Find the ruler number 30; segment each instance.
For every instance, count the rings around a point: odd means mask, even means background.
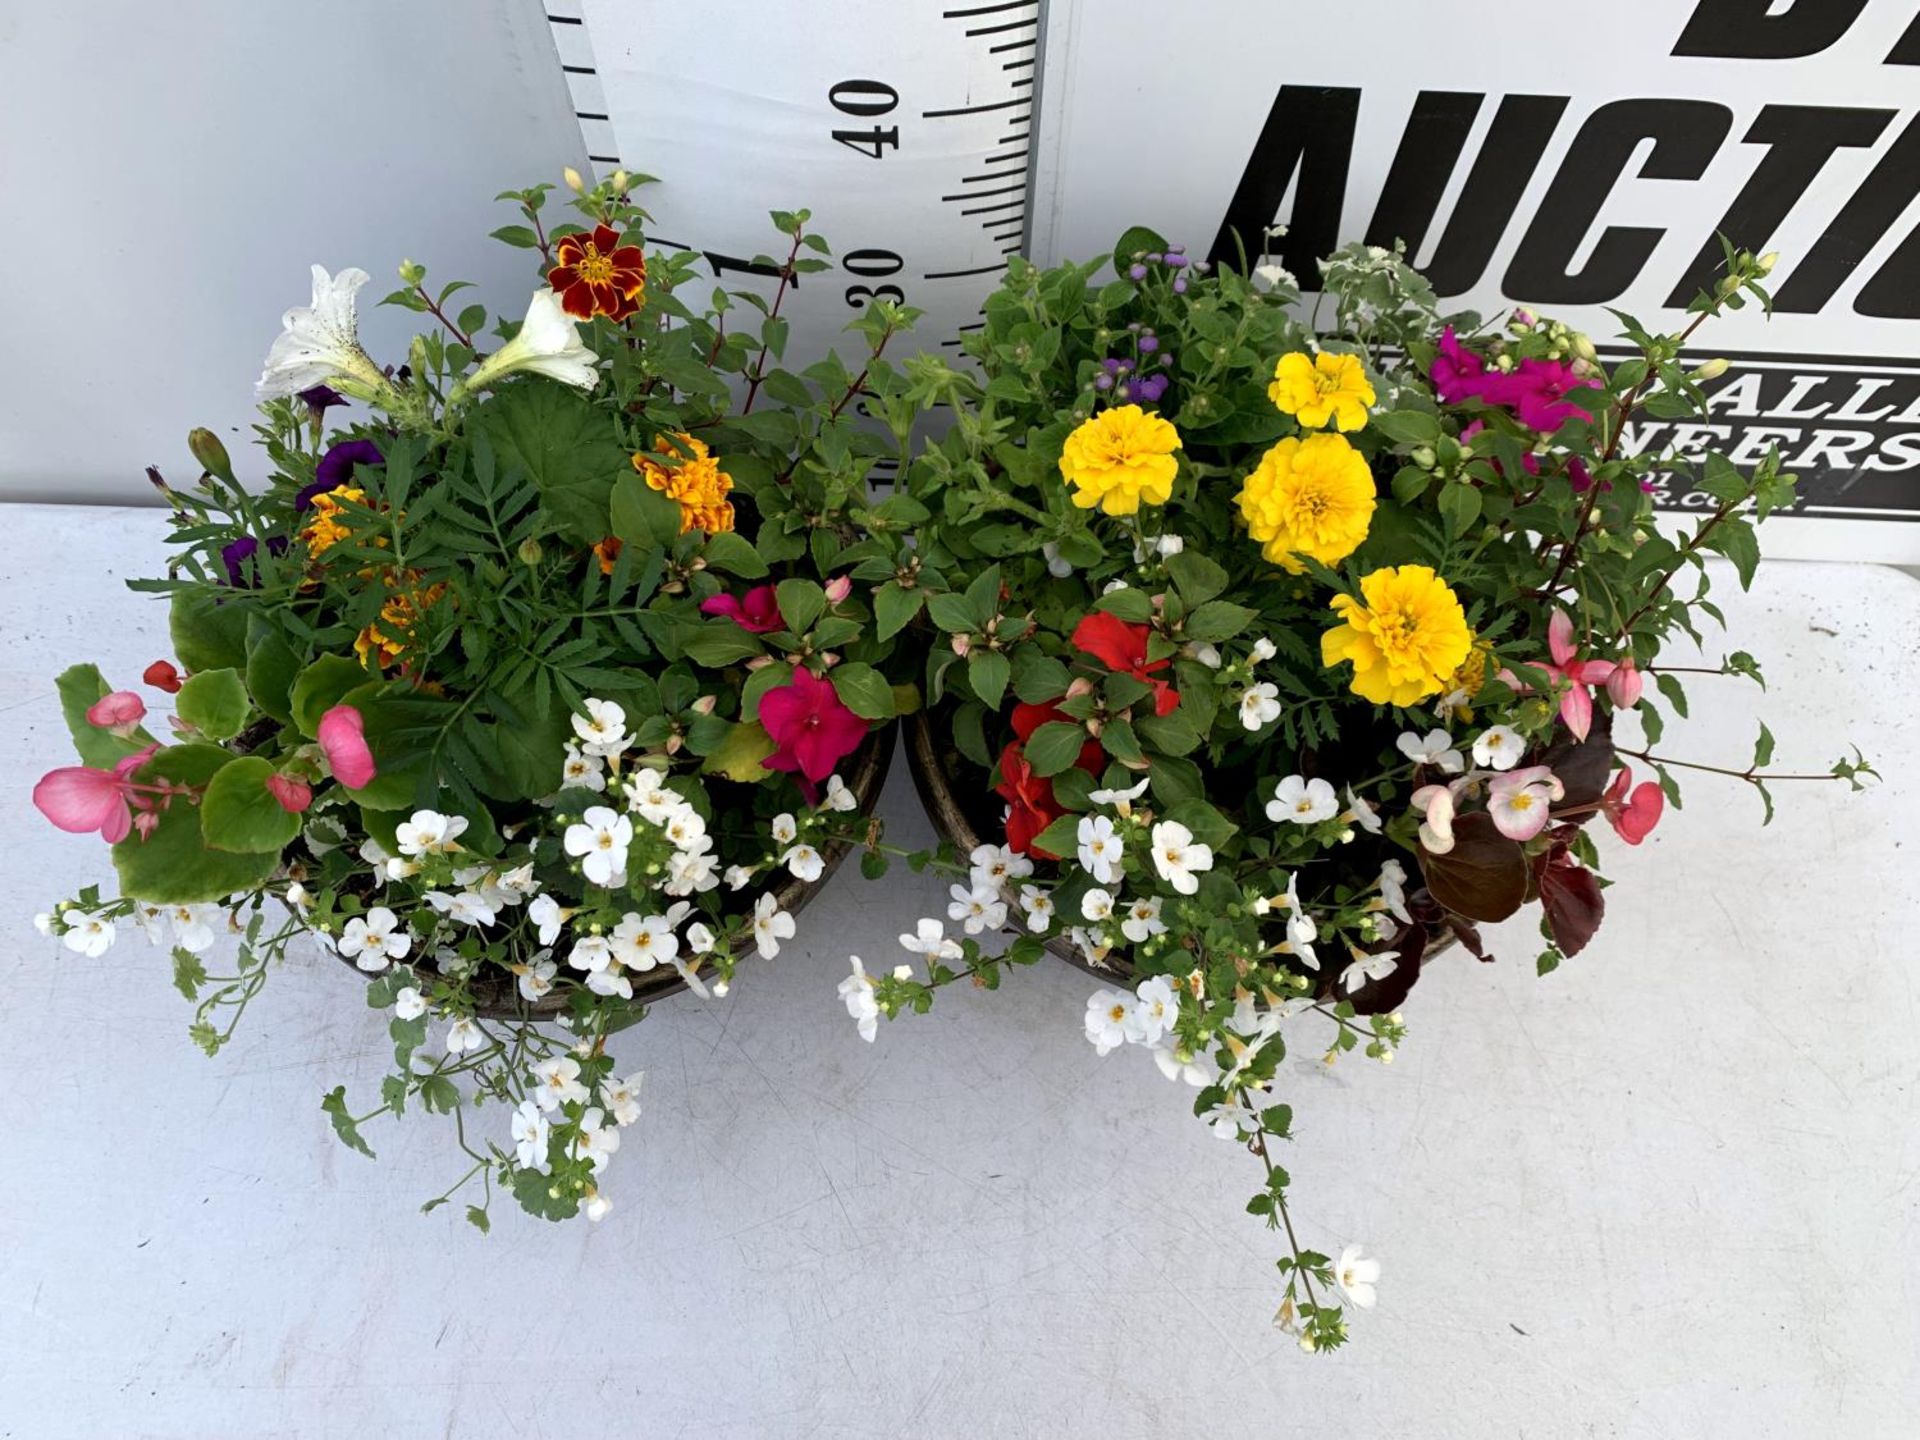
[[[898,149],[900,132],[897,125],[882,127],[877,121],[897,108],[899,97],[896,90],[882,81],[863,79],[842,80],[829,89],[828,98],[835,109],[846,116],[876,120],[870,130],[834,129],[833,140],[871,159],[883,159],[888,148]],[[905,264],[898,253],[879,249],[864,249],[850,252],[841,261],[846,272],[869,280],[898,274]],[[905,301],[904,291],[897,284],[852,284],[843,292],[850,308],[862,308],[873,299],[887,299],[899,304]]]

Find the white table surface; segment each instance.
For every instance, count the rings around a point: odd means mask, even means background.
[[[1915,960],[1920,582],[1885,568],[1769,563],[1746,598],[1718,571],[1734,641],[1765,661],[1773,690],[1702,679],[1668,753],[1745,764],[1760,712],[1778,735],[1780,767],[1821,769],[1856,740],[1889,777],[1865,797],[1831,784],[1783,788],[1771,830],[1745,787],[1701,777],[1645,847],[1608,846],[1611,915],[1589,952],[1537,981],[1530,925],[1495,931],[1496,966],[1449,960],[1413,994],[1399,1063],[1288,1061],[1298,1140],[1284,1150],[1308,1244],[1363,1242],[1384,1261],[1379,1301],[1342,1354],[1306,1358],[1272,1328],[1277,1240],[1242,1210],[1257,1164],[1189,1118],[1188,1097],[1136,1051],[1098,1058],[1079,1033],[1089,979],[1054,961],[859,1041],[834,993],[848,950],[891,962],[895,935],[943,903],[942,886],[899,869],[882,885],[840,875],[777,962],[750,967],[726,1001],[673,1000],[619,1042],[621,1061],[648,1069],[645,1108],[608,1177],[618,1207],[604,1223],[551,1226],[499,1203],[491,1238],[447,1210],[416,1214],[461,1168],[443,1117],[374,1124],[375,1163],[338,1144],[318,1107],[334,1083],[368,1097],[390,1057],[383,1024],[341,966],[303,961],[278,974],[217,1060],[194,1050],[164,956],[130,935],[96,961],[34,935],[30,914],[109,869],[99,843],[54,832],[28,806],[33,779],[70,757],[51,682],[64,663],[91,657],[125,682],[165,650],[162,608],[104,577],[150,572],[163,552],[154,511],[0,506],[0,1007],[0,1434],[11,1436],[417,1436],[963,1437],[1373,1436],[1909,1437],[1920,1432],[1920,1145]],[[899,841],[928,834],[901,767],[882,806]]]

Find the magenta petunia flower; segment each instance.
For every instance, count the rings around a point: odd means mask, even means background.
[[[700,608],[703,614],[729,617],[743,629],[756,634],[767,633],[785,628],[785,623],[778,607],[775,588],[769,584],[750,588],[742,598],[721,592],[702,601]]]
[[[832,775],[838,763],[860,745],[869,726],[841,702],[831,683],[800,667],[787,685],[771,688],[760,698],[759,719],[777,749],[761,763],[768,769],[799,773],[811,787]]]
[[[1430,377],[1441,403],[1453,405],[1478,396],[1484,375],[1484,363],[1481,357],[1460,344],[1452,326],[1443,329],[1438,351],[1430,371]]]
[[[1579,375],[1561,361],[1535,358],[1522,359],[1512,372],[1487,374],[1479,378],[1477,394],[1490,403],[1511,409],[1522,424],[1533,430],[1550,433],[1575,416],[1591,420],[1591,412],[1569,397],[1575,391],[1596,387],[1597,381]]]

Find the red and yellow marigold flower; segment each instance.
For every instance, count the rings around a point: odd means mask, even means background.
[[[1341,432],[1357,431],[1367,424],[1368,408],[1376,402],[1376,394],[1357,355],[1322,352],[1310,357],[1302,351],[1280,357],[1268,395],[1279,410],[1294,417],[1304,428],[1319,429],[1332,421]]]
[[[655,439],[654,454],[634,453],[632,463],[651,489],[664,493],[681,507],[681,533],[697,528],[711,534],[732,531],[735,527],[735,509],[727,498],[734,484],[704,443],[684,434],[670,437],[663,435]]]
[[[555,245],[556,263],[546,276],[552,289],[559,295],[564,313],[586,321],[599,314],[617,322],[637,312],[644,298],[646,275],[644,255],[640,247],[623,243],[622,234],[602,223],[589,232],[562,236]]]
[[[1295,575],[1305,572],[1299,554],[1332,566],[1353,553],[1366,538],[1376,504],[1375,485],[1369,465],[1342,435],[1317,433],[1306,438],[1285,438],[1267,451],[1235,499],[1254,539],[1262,543],[1265,558]]]
[[[312,496],[310,503],[311,519],[301,531],[310,555],[317,557],[338,542],[351,536],[351,511],[349,506],[364,510],[367,503],[365,492],[357,486],[343,485],[332,490]]]
[[[421,615],[444,595],[446,586],[439,583],[419,589],[394,589],[383,604],[376,621],[366,626],[355,639],[354,648],[361,661],[378,671],[403,661]],[[409,582],[418,572],[408,572]]]
[[[1360,581],[1362,601],[1345,594],[1335,595],[1330,606],[1344,622],[1322,634],[1322,663],[1330,668],[1350,660],[1354,667],[1351,690],[1374,704],[1409,706],[1441,692],[1467,659],[1474,643],[1462,606],[1448,585],[1428,566],[1410,565],[1373,570]]]

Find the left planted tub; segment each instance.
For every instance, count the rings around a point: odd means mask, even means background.
[[[400,363],[382,363],[360,345],[355,312],[366,273],[312,268],[312,302],[287,311],[257,387],[256,443],[236,457],[204,429],[189,436],[197,479],[147,474],[172,510],[166,575],[131,584],[168,601],[172,650],[134,678],[74,664],[57,687],[79,761],[43,776],[32,798],[51,823],[107,842],[118,887],[86,886],[37,921],[70,951],[97,958],[128,928],[170,949],[175,983],[196,1007],[192,1038],[215,1054],[281,961],[351,965],[390,1020],[396,1067],[372,1094],[333,1089],[320,1102],[344,1142],[369,1154],[368,1121],[419,1110],[455,1116],[470,1170],[451,1192],[483,1229],[498,1191],[548,1219],[608,1213],[604,1171],[638,1110],[644,1032],[610,1044],[654,999],[683,988],[722,1004],[737,972],[796,943],[796,915],[847,852],[880,844],[872,812],[892,748],[894,716],[915,705],[849,576],[866,559],[866,472],[888,445],[854,425],[852,400],[887,369],[879,354],[909,315],[881,305],[851,326],[864,353],[786,372],[779,299],[827,251],[801,212],[773,212],[782,257],[755,257],[765,290],[685,304],[697,257],[646,253],[645,216],[623,174],[590,189],[569,173],[568,195],[544,184],[503,196],[520,214],[496,235],[538,262],[537,288],[498,322],[465,285],[434,283],[410,260],[384,303],[418,312],[427,324]]]

